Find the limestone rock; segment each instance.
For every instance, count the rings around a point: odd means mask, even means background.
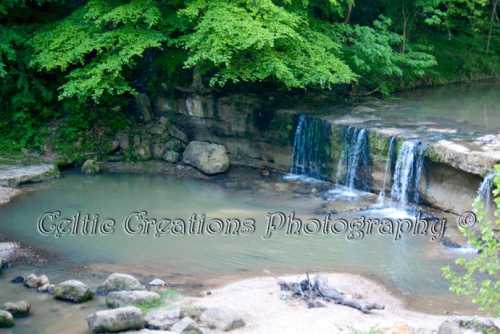
[[[167,284],[164,280],[157,278],[156,278],[152,280],[147,284],[150,286],[159,287],[163,287],[167,285]]]
[[[152,303],[160,301],[160,296],[158,293],[149,291],[131,290],[133,291],[117,291],[111,292],[107,295],[106,300],[106,305],[111,308],[116,308],[131,305],[136,305],[146,303]]]
[[[143,313],[136,307],[129,306],[110,310],[98,311],[88,316],[87,321],[90,333],[114,332],[118,332],[130,330],[138,330],[143,329],[145,323]]]
[[[197,141],[191,141],[189,144],[183,154],[183,162],[196,168],[206,174],[211,175],[226,172],[231,164],[225,146]]]
[[[201,322],[206,324],[209,328],[225,331],[230,331],[239,328],[244,327],[245,323],[243,319],[237,314],[231,311],[219,308],[213,307],[214,308],[209,308],[203,312],[200,318]]]
[[[198,327],[196,323],[191,319],[187,317],[186,317],[176,323],[171,327],[171,331],[175,333],[186,334],[202,334],[202,332]]]
[[[24,285],[29,288],[32,288],[37,289],[40,287],[50,283],[48,278],[46,275],[42,275],[38,276],[34,274],[31,274],[26,277],[24,281]]]
[[[0,167],[0,186],[13,187],[26,183],[32,183],[39,182],[54,178],[59,176],[59,172],[56,165],[48,164],[40,164],[38,165],[19,166],[13,165],[5,165]]]
[[[83,283],[79,281],[75,280],[69,280],[59,284],[55,286],[54,291],[54,297],[57,299],[68,301],[76,303],[80,303],[85,302],[93,298],[93,292]]]
[[[500,328],[496,327],[493,321],[489,319],[473,317],[457,317],[444,321],[440,326],[437,334],[481,334],[496,333],[500,332]]]
[[[140,93],[135,96],[135,100],[137,108],[141,115],[144,121],[147,122],[151,121],[152,117],[151,102],[149,98],[146,94]]]
[[[179,140],[184,143],[188,143],[189,140],[187,135],[181,130],[174,125],[172,124],[169,128],[169,134],[173,137]]]
[[[17,302],[8,302],[4,304],[3,309],[8,312],[12,314],[13,317],[23,317],[28,316],[30,312],[31,306],[28,302],[24,301],[19,301]]]
[[[85,174],[89,175],[93,175],[99,173],[101,169],[100,165],[98,162],[98,161],[91,159],[85,161],[81,168],[81,171]]]
[[[174,163],[178,162],[180,158],[180,154],[178,152],[172,151],[167,151],[163,156],[163,160],[168,161],[166,162]]]
[[[134,276],[126,274],[120,273],[113,273],[108,277],[98,289],[98,292],[106,294],[113,291],[132,290],[145,290],[145,288]]]
[[[14,326],[14,320],[12,314],[7,311],[1,310],[0,311],[0,328],[6,328]]]
[[[174,308],[176,309],[167,310],[161,309],[152,311],[145,317],[146,323],[146,327],[152,329],[168,330],[177,322],[178,322],[181,316],[180,308]]]

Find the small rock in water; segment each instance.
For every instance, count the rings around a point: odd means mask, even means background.
[[[5,311],[11,313],[13,317],[23,317],[28,316],[30,312],[31,306],[28,302],[24,301],[19,301],[17,302],[9,302],[5,303],[3,307]]]
[[[135,290],[131,291],[117,291],[111,292],[107,295],[106,300],[106,305],[110,308],[116,308],[131,305],[136,305],[146,303],[150,303],[159,302],[161,298],[159,294],[155,292],[149,291],[142,291]]]
[[[23,276],[17,276],[11,280],[11,283],[16,284],[20,284],[24,283],[25,280]]]
[[[145,288],[134,276],[126,274],[118,273],[113,273],[104,281],[102,285],[98,287],[98,293],[105,294],[113,291],[132,290],[145,290]]]
[[[6,328],[14,326],[14,319],[11,313],[7,312],[9,311],[0,310],[0,328]]]
[[[219,308],[213,307],[214,308],[209,308],[205,311],[203,313],[200,318],[201,322],[206,324],[209,328],[216,329],[224,331],[230,331],[239,328],[244,327],[245,323],[243,319],[235,313],[231,311]]]
[[[68,301],[76,303],[80,303],[85,302],[92,299],[94,294],[85,284],[79,281],[75,280],[69,280],[59,284],[55,286],[53,296],[57,299]]]
[[[24,285],[29,288],[33,288],[36,289],[47,284],[49,284],[49,280],[47,276],[46,275],[42,275],[38,276],[34,274],[29,274],[24,280]]]
[[[187,317],[184,318],[173,325],[170,330],[175,333],[188,334],[201,334],[203,333],[198,327],[196,323],[191,319]]]
[[[176,308],[172,310],[157,310],[153,311],[146,315],[145,319],[147,328],[161,330],[168,330],[177,322],[178,322],[181,316],[181,312],[179,308]]]
[[[131,330],[139,330],[143,328],[145,323],[144,316],[142,312],[138,307],[129,306],[110,310],[98,311],[88,316],[87,319],[88,326],[91,333],[116,332]]]
[[[168,284],[164,281],[158,278],[156,278],[149,282],[150,287],[151,286],[159,287],[163,287],[167,285]]]
[[[100,165],[96,160],[90,159],[85,161],[81,168],[81,171],[85,174],[89,175],[93,175],[99,173],[101,169]]]

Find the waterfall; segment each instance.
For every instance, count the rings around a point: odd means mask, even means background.
[[[423,167],[425,149],[423,144],[419,140],[404,141],[400,149],[396,163],[391,191],[391,198],[399,202],[400,206],[405,206],[411,203],[419,203],[420,199],[418,188]]]
[[[392,176],[392,170],[394,161],[396,145],[396,137],[392,136],[391,136],[389,140],[389,144],[384,174],[383,185],[378,197],[378,203],[383,206],[385,199],[385,192],[387,188],[389,180],[389,183]]]
[[[344,184],[347,188],[351,189],[369,190],[371,178],[370,169],[370,158],[368,144],[368,134],[365,128],[348,127],[343,130],[342,143],[343,148],[341,156],[338,163],[336,178],[337,184]]]
[[[291,174],[304,176],[321,179],[325,177],[327,173],[327,169],[330,158],[330,149],[331,127],[329,123],[321,119],[304,115],[300,115],[295,133],[293,147],[293,156],[292,165],[290,171]]]
[[[490,213],[492,209],[491,205],[493,201],[492,197],[493,183],[496,173],[494,172],[489,172],[484,178],[479,188],[478,193],[478,198],[483,202],[485,210],[486,213]]]

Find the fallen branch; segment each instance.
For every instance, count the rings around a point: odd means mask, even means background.
[[[364,313],[370,313],[371,310],[379,310],[384,309],[384,306],[376,303],[371,303],[363,300],[350,297],[330,286],[325,278],[319,275],[315,277],[314,281],[310,281],[309,274],[306,274],[306,278],[298,282],[279,282],[280,289],[283,291],[290,291],[293,297],[302,299],[307,303],[308,307],[319,307],[324,306],[318,299],[328,302],[334,301],[337,304],[354,308]]]

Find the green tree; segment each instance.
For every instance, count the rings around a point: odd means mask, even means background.
[[[479,227],[479,234],[466,227],[461,229],[470,245],[478,250],[478,254],[474,257],[470,259],[459,259],[455,262],[462,270],[457,272],[448,267],[444,268],[444,276],[451,284],[450,290],[458,294],[472,297],[472,301],[480,306],[482,310],[488,311],[495,316],[500,316],[500,242],[499,238],[500,224],[500,164],[496,168],[494,199],[496,206],[495,218],[487,218],[487,213],[485,213],[483,204],[478,201],[476,205],[478,215]]]

